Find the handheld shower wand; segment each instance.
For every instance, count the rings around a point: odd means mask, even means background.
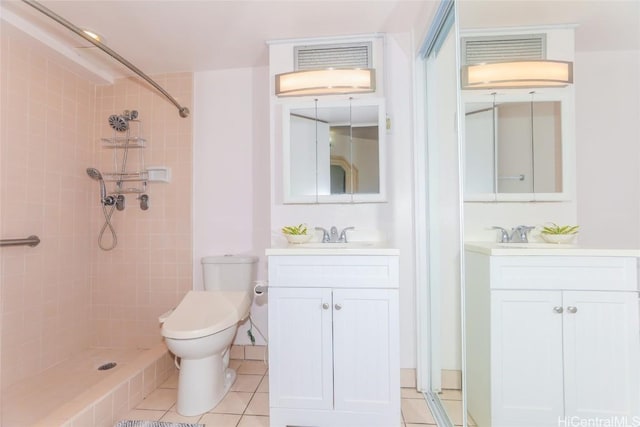
[[[95,168],[87,168],[86,171],[89,177],[99,182],[100,188],[100,200],[105,220],[105,222],[100,232],[99,237],[98,244],[100,248],[106,251],[115,248],[117,244],[117,236],[115,230],[111,224],[110,220],[115,208],[116,200],[113,196],[107,196],[106,187],[101,172]],[[110,247],[103,246],[102,241],[106,228],[109,228],[112,236],[112,242]],[[107,206],[111,206],[110,212],[107,212]]]
[[[87,168],[86,171],[90,178],[98,181],[100,186],[100,200],[103,205],[107,205],[109,206],[114,204],[116,202],[112,196],[107,196],[106,187],[102,175],[98,169],[94,168]]]
[[[103,178],[100,172],[95,168],[87,168],[86,171],[89,177],[93,179],[98,181],[100,185],[100,195],[101,201],[105,199],[106,195],[106,189]]]

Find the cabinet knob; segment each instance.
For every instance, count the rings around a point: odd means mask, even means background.
[[[334,306],[336,310],[341,310],[342,308],[341,304],[335,304],[335,306]]]
[[[552,308],[555,313],[561,314],[563,312],[563,308],[560,306],[556,306]]]
[[[568,306],[567,309],[568,312],[572,314],[576,313],[577,311],[577,307],[573,306]]]
[[[330,308],[330,304],[328,303],[324,303],[323,302],[322,307],[324,310],[328,310]]]

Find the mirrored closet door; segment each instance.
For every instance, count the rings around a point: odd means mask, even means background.
[[[462,389],[461,298],[462,245],[461,240],[462,208],[460,154],[458,139],[458,122],[459,90],[456,18],[456,2],[443,1],[436,15],[422,50],[421,75],[418,89],[423,95],[422,115],[427,123],[418,138],[417,151],[422,164],[417,167],[421,175],[417,184],[417,215],[419,248],[417,261],[418,285],[417,295],[420,301],[418,308],[418,388],[423,392],[436,421],[441,426],[463,425]]]

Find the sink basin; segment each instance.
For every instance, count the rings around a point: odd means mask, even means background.
[[[530,242],[532,243],[499,243],[497,246],[501,248],[522,249],[561,249],[574,248],[578,246],[576,245],[566,244],[546,243]]]
[[[356,249],[361,248],[370,248],[375,246],[374,242],[359,242],[337,243],[333,243],[311,242],[312,243],[293,244],[288,246],[289,248],[310,249],[347,249],[352,248]]]

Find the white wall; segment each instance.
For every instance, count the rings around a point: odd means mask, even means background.
[[[640,248],[640,51],[610,51],[606,52],[577,52],[575,65],[576,105],[577,173],[578,221],[581,227],[580,242],[593,245]]]
[[[202,289],[202,275],[200,260],[203,256],[226,254],[251,254],[261,257],[259,266],[258,279],[266,279],[264,249],[269,243],[269,175],[268,71],[266,67],[199,72],[194,74],[193,216],[193,267],[194,289]],[[255,300],[251,310],[253,319],[260,330],[267,332],[266,306],[262,297]],[[244,344],[249,343],[245,326],[239,329],[235,343]],[[263,343],[256,332],[257,344]]]

